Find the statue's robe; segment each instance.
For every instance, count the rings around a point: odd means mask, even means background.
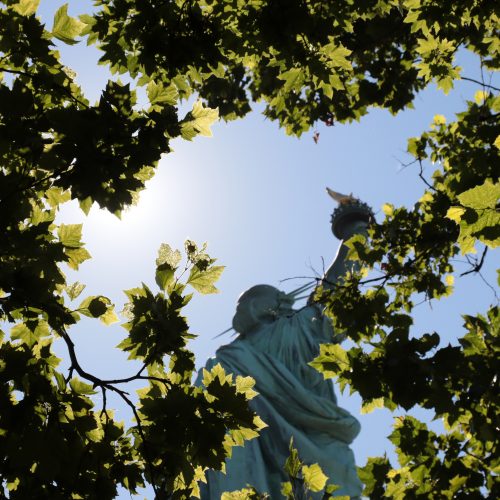
[[[239,490],[250,484],[260,492],[268,492],[272,500],[281,498],[281,483],[287,480],[283,468],[289,453],[289,444],[291,436],[302,461],[306,464],[318,463],[329,478],[329,482],[342,486],[335,494],[350,495],[352,499],[361,495],[362,486],[356,472],[353,454],[349,446],[360,430],[360,424],[350,413],[338,406],[331,382],[324,380],[323,376],[307,364],[318,355],[320,343],[332,342],[331,324],[317,306],[310,306],[286,316],[278,317],[274,322],[261,325],[255,332],[238,338],[231,343],[218,349],[216,356],[207,362],[206,368],[210,369],[219,362],[226,371],[236,375],[251,376],[256,380],[255,388],[259,395],[250,401],[250,405],[268,426],[263,430],[258,438],[245,442],[245,447],[233,447],[231,458],[226,461],[226,474],[219,472],[208,472],[206,484],[201,484],[201,500],[219,500],[223,492]]]

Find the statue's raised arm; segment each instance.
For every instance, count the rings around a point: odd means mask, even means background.
[[[372,210],[366,203],[362,202],[351,195],[344,195],[327,188],[327,192],[334,200],[338,202],[338,207],[333,211],[331,222],[332,232],[341,242],[333,262],[324,275],[322,282],[323,288],[330,289],[344,277],[347,272],[356,268],[357,263],[347,260],[348,247],[343,243],[356,234],[366,234],[369,226],[373,219],[373,214]]]
[[[359,432],[360,426],[356,418],[338,406],[331,383],[308,364],[319,354],[319,344],[333,342],[334,334],[331,324],[320,308],[312,305],[297,310],[293,309],[294,294],[287,294],[270,285],[257,285],[244,292],[239,298],[232,324],[238,335],[234,341],[218,349],[215,357],[207,361],[206,368],[210,369],[219,362],[227,372],[237,375],[251,376],[255,379],[258,396],[250,401],[250,406],[268,426],[259,437],[246,443],[244,447],[233,447],[232,457],[226,461],[226,474],[211,471],[207,475],[207,484],[200,484],[202,500],[219,500],[223,492],[239,490],[251,485],[262,493],[268,493],[271,499],[281,499],[281,483],[287,480],[283,469],[288,453],[289,442],[292,437],[302,459],[307,465],[318,463],[332,483],[340,486],[337,495],[349,495],[352,500],[361,497],[362,486],[357,476],[353,454],[349,445]],[[366,231],[373,214],[368,206],[351,197],[343,197],[332,217],[332,231],[342,242],[354,234]],[[342,243],[335,259],[323,278],[323,287],[333,287],[354,263],[346,261],[347,247]],[[311,495],[314,499],[323,497],[321,493]]]

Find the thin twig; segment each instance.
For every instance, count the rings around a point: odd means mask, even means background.
[[[419,175],[420,179],[425,183],[428,188],[435,192],[437,192],[437,189],[427,181],[423,174],[423,167],[422,160],[420,159],[418,159],[419,165],[420,166]]]
[[[398,173],[402,171],[402,169],[405,169],[415,164],[416,162],[421,161],[419,158],[417,158],[411,161],[412,162],[405,163],[398,158],[394,156],[392,157],[396,160],[397,160],[402,168],[401,169]]]
[[[500,88],[498,88],[496,87],[474,79],[462,76],[461,75],[461,79],[467,81],[486,87],[493,90],[500,91]]]
[[[321,278],[308,276],[294,276],[292,277],[286,278],[279,280],[279,283],[283,283],[287,281],[294,280],[304,279],[308,280],[319,281],[321,280]]]
[[[478,275],[482,280],[485,284],[487,286],[491,289],[496,301],[498,302],[499,300],[496,290],[486,279],[481,272],[478,272]]]
[[[106,420],[106,426],[109,422],[109,416],[107,412],[106,405],[107,407],[106,388],[105,386],[101,386],[101,387],[103,402],[100,416],[101,420],[104,413]]]
[[[484,263],[485,257],[487,253],[489,247],[485,246],[481,257],[478,263],[477,261],[473,264],[471,263],[467,255],[466,257],[469,263],[469,264],[473,265],[473,267],[467,271],[464,272],[460,274],[460,277],[462,277],[472,273],[478,273],[481,269]]]

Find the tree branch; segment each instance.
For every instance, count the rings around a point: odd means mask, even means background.
[[[495,90],[500,93],[500,89],[499,88],[480,81],[473,78],[469,78],[465,76],[461,76],[460,78],[461,80],[465,80],[469,82],[476,83],[479,85],[483,86],[481,87],[486,87],[490,89]]]
[[[129,406],[133,413],[137,424],[137,428],[144,445],[144,458],[151,478],[151,482],[155,495],[155,499],[159,493],[154,477],[154,471],[151,460],[147,451],[147,442],[140,417],[134,404],[129,398],[127,392],[114,386],[113,384],[128,382],[137,379],[157,379],[165,383],[168,381],[154,377],[144,377],[140,375],[146,367],[146,363],[135,376],[122,379],[110,380],[103,380],[83,370],[77,358],[74,343],[69,335],[63,327],[56,332],[63,338],[67,346],[71,362],[70,371],[71,375],[75,371],[83,378],[93,383],[95,387],[100,387],[103,392],[103,411],[105,411],[105,406],[106,402],[105,391],[108,390],[112,391],[119,395],[125,403]]]
[[[473,264],[469,260],[469,264],[474,265],[471,269],[460,274],[460,277],[462,277],[472,273],[478,273],[481,269],[484,263],[485,257],[487,253],[488,249],[486,245],[481,256],[480,260]]]
[[[498,88],[496,87],[485,83],[468,77],[461,76],[460,78],[463,80],[471,82],[488,88],[493,90],[500,91],[500,88]]]

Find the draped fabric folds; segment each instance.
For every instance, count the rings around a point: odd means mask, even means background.
[[[355,499],[361,495],[362,486],[357,476],[353,453],[348,446],[360,431],[359,422],[345,410],[339,407],[330,382],[323,379],[322,375],[307,364],[318,354],[320,343],[332,342],[331,324],[318,307],[310,306],[286,316],[279,317],[273,322],[264,324],[251,335],[241,336],[229,344],[221,347],[207,363],[206,368],[210,369],[219,362],[226,371],[236,375],[251,376],[256,380],[255,390],[260,394],[249,403],[252,408],[268,426],[259,437],[245,443],[245,447],[234,447],[232,457],[226,461],[226,474],[219,472],[208,472],[207,483],[201,485],[202,500],[219,500],[223,492],[238,490],[250,485],[259,491],[269,493],[272,499],[280,499],[281,482],[287,481],[282,468],[289,453],[288,448],[291,436],[303,462],[307,464],[319,463],[330,482],[342,486],[335,494],[348,495]]]

